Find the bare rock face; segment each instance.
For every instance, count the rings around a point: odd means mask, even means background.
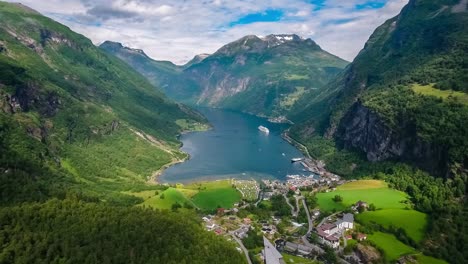
[[[364,263],[377,263],[380,259],[381,258],[380,254],[378,250],[371,246],[367,245],[358,244],[356,248],[356,252],[360,258]]]
[[[357,101],[349,110],[341,121],[335,136],[346,148],[356,148],[365,152],[369,161],[397,160],[403,160],[408,161],[434,174],[444,176],[448,170],[447,166],[448,162],[448,152],[445,148],[423,140],[417,136],[416,130],[410,122],[400,124],[395,128],[390,128],[379,115]]]

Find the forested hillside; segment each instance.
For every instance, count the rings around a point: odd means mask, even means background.
[[[424,252],[447,260],[451,263],[465,263],[468,258],[466,254],[468,240],[465,220],[467,213],[466,197],[468,178],[468,128],[465,123],[468,118],[467,92],[468,60],[468,16],[466,1],[438,0],[425,1],[411,0],[399,15],[387,21],[375,30],[363,49],[347,69],[325,87],[320,95],[313,98],[305,97],[299,101],[295,112],[290,112],[290,118],[299,123],[289,131],[293,137],[307,146],[312,156],[326,161],[328,169],[346,177],[372,176],[385,179],[396,188],[409,194],[416,208],[429,214],[430,218],[427,234],[423,243],[419,246]],[[420,169],[412,168],[401,163],[410,164]],[[405,241],[404,235],[400,240]]]
[[[303,102],[309,106],[291,117],[301,123],[295,130],[304,140],[314,134],[337,139],[344,147],[360,149],[372,161],[393,160],[409,162],[435,175],[446,176],[450,173],[452,166],[459,164],[466,168],[468,164],[468,132],[464,121],[468,118],[467,94],[468,58],[468,15],[465,1],[418,1],[412,0],[398,16],[389,20],[375,30],[363,49],[346,71],[328,85],[319,96],[313,99],[304,97]]]
[[[193,60],[183,66],[178,67],[164,62],[152,60],[138,51],[123,47],[119,44],[108,42],[103,43],[100,47],[110,53],[118,56],[155,83],[161,84],[166,93],[171,97],[179,101],[203,106],[218,107],[246,112],[261,116],[276,117],[284,116],[292,107],[297,100],[307,94],[316,95],[325,84],[343,70],[347,62],[323,50],[311,39],[304,39],[296,35],[271,35],[264,37],[259,37],[250,35],[225,45],[213,54],[196,56]]]
[[[206,121],[199,114],[168,99],[142,76],[118,59],[106,54],[96,47],[86,38],[20,4],[0,3],[0,160],[0,223],[1,263],[59,262],[80,263],[206,263],[208,259],[225,263],[242,263],[242,257],[227,243],[203,231],[193,215],[154,211],[138,208],[127,208],[143,200],[125,193],[132,190],[158,190],[160,186],[146,183],[163,165],[183,159],[185,155],[178,150],[177,134]]]

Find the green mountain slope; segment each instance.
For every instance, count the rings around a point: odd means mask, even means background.
[[[163,165],[185,158],[186,154],[180,152],[176,135],[190,127],[204,122],[203,118],[188,108],[169,100],[142,76],[120,60],[101,51],[86,38],[24,6],[0,2],[0,160],[0,193],[1,243],[0,263],[40,262],[101,263],[146,263],[150,262],[185,263],[205,263],[210,259],[217,259],[222,263],[242,263],[242,257],[226,242],[203,231],[192,214],[182,215],[129,207],[142,202],[141,198],[125,194],[130,191],[157,190],[164,187],[146,183]]]
[[[304,140],[317,130],[329,137],[334,137],[345,146],[362,150],[370,161],[395,160],[410,162],[436,175],[449,175],[452,167],[459,163],[466,168],[468,164],[468,132],[464,120],[468,120],[468,109],[465,100],[468,89],[468,52],[468,19],[465,1],[410,1],[398,16],[389,20],[375,30],[363,49],[346,71],[333,81],[316,98],[304,98],[301,107],[308,105],[305,109],[292,114],[291,119],[304,122],[295,130]]]
[[[160,88],[172,98],[180,101],[191,102],[183,99],[194,97],[198,86],[195,82],[182,76],[182,72],[185,66],[178,66],[168,61],[160,61],[154,60],[149,57],[141,50],[125,47],[120,43],[107,41],[98,46],[104,51],[119,58],[129,64],[133,68],[148,79],[152,84]],[[197,56],[190,62],[187,65],[201,61],[202,57]]]
[[[283,116],[303,94],[315,94],[326,83],[346,66],[347,62],[322,50],[317,44],[310,39],[303,39],[296,35],[270,35],[262,38],[255,36],[247,36],[226,45],[200,62],[192,65],[183,71],[183,75],[199,84],[200,90],[196,98],[197,104],[238,110],[271,117]]]
[[[291,136],[306,145],[310,153],[317,158],[325,160],[328,169],[344,176],[370,176],[388,181],[397,189],[407,192],[415,208],[428,214],[430,218],[423,243],[412,245],[419,248],[426,254],[445,259],[450,263],[466,263],[468,259],[468,232],[465,224],[468,211],[466,196],[468,188],[468,128],[465,123],[468,118],[468,85],[468,22],[467,1],[422,0],[411,0],[399,15],[387,21],[375,30],[363,49],[347,69],[331,82],[315,97],[304,97],[295,106],[289,117],[298,124],[290,130]],[[402,242],[412,244],[399,230],[393,231]],[[443,176],[436,178],[401,163],[415,165],[435,176]]]
[[[310,39],[303,39],[295,35],[270,35],[263,38],[255,36],[247,36],[224,46],[212,55],[205,54],[199,55],[182,67],[171,67],[169,73],[164,66],[165,62],[155,61],[136,50],[125,48],[118,44],[107,42],[102,44],[101,48],[112,54],[118,56],[155,83],[159,84],[169,96],[179,101],[199,105],[232,109],[270,117],[284,116],[292,107],[298,99],[306,94],[313,96],[332,78],[346,66],[347,62],[324,51]]]

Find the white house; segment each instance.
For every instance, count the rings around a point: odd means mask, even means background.
[[[339,220],[336,222],[336,226],[340,229],[353,229],[354,227],[354,215],[349,213],[345,213],[347,214],[344,214],[343,218]]]

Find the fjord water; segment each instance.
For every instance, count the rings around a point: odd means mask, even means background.
[[[177,164],[167,169],[159,178],[159,182],[178,183],[183,183],[196,181],[229,178],[261,179],[266,178],[284,180],[287,174],[303,174],[303,167],[298,163],[291,163],[291,158],[303,156],[300,151],[281,138],[281,133],[289,125],[269,123],[266,119],[242,113],[218,109],[200,108],[199,111],[204,114],[212,125],[214,129],[204,132],[195,132],[182,135],[180,139],[183,143],[182,150],[190,155],[190,160]],[[257,130],[260,125],[268,127],[270,131],[269,135]]]

